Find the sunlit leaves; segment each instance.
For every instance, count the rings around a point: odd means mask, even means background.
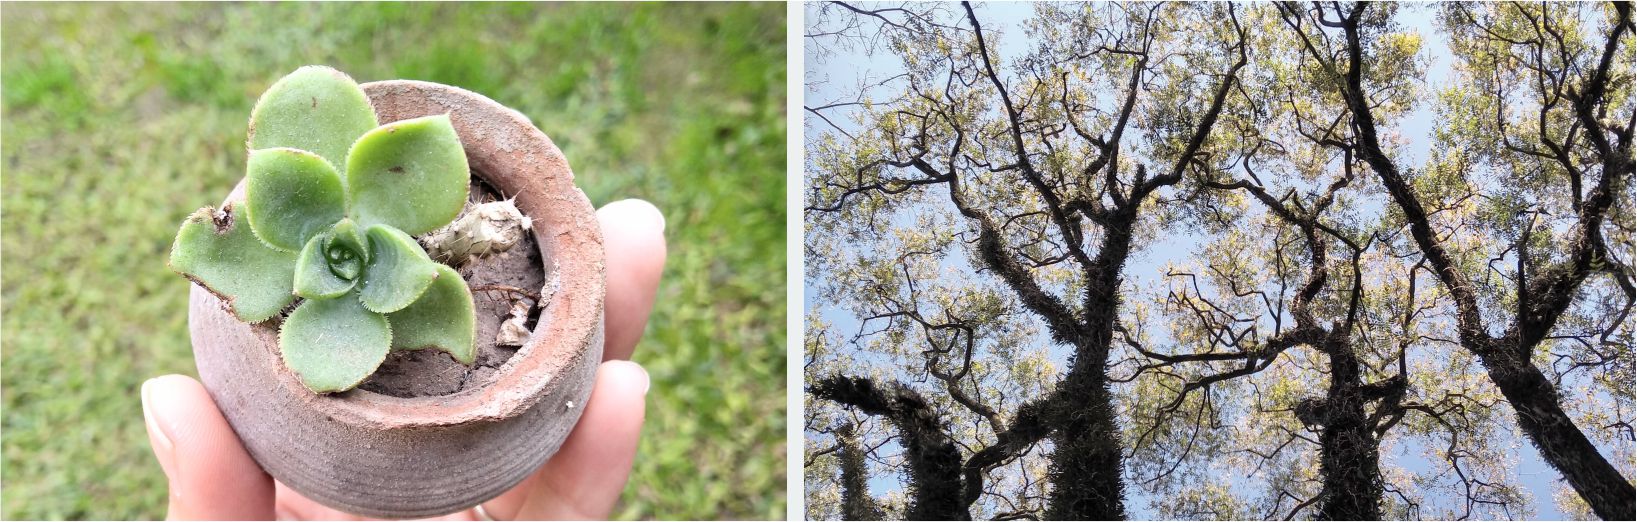
[[[1020,145],[997,90],[961,30],[893,32],[869,65],[885,64],[882,87],[866,86],[846,109],[823,111],[841,125],[809,126],[804,192],[809,306],[837,326],[809,353],[811,368],[857,370],[911,381],[941,407],[962,444],[978,449],[991,442],[983,420],[940,392],[936,372],[969,367],[974,377],[960,385],[1006,412],[1043,391],[1082,355],[1066,339],[1052,338],[978,254],[979,223],[996,223],[1007,255],[1026,267],[1028,277],[1083,321],[1098,298],[1068,247],[1098,251],[1114,229],[1091,218],[1131,189],[1139,166],[1151,177],[1180,164],[1185,179],[1143,203],[1141,217],[1116,231],[1131,234],[1133,251],[1118,286],[1120,313],[1108,369],[1119,402],[1129,468],[1155,510],[1178,517],[1313,517],[1297,506],[1317,493],[1317,431],[1296,421],[1293,406],[1327,392],[1333,359],[1310,343],[1288,348],[1258,374],[1197,389],[1168,409],[1187,379],[1246,367],[1271,355],[1265,341],[1295,326],[1293,296],[1317,271],[1325,281],[1307,307],[1315,322],[1344,339],[1365,383],[1397,376],[1402,359],[1417,407],[1379,441],[1392,494],[1383,507],[1391,517],[1463,516],[1464,487],[1479,482],[1477,516],[1516,516],[1529,511],[1513,462],[1523,440],[1510,435],[1514,420],[1480,363],[1457,344],[1447,290],[1426,266],[1378,172],[1360,158],[1359,129],[1341,91],[1348,68],[1358,65],[1380,143],[1430,217],[1430,226],[1479,293],[1490,335],[1500,336],[1517,308],[1519,247],[1526,247],[1530,278],[1564,258],[1581,202],[1602,171],[1565,95],[1593,69],[1603,31],[1596,6],[1516,4],[1368,5],[1360,16],[1361,60],[1353,64],[1332,5],[1291,4],[1291,19],[1273,5],[1234,5],[1247,30],[1248,62],[1199,154],[1181,159],[1208,92],[1234,57],[1225,6],[1192,4],[1041,5],[1021,27],[997,22],[992,40],[1010,48],[996,64],[1022,122]],[[1603,392],[1631,356],[1583,332],[1603,333],[1626,300],[1610,275],[1598,271],[1555,331],[1576,337],[1545,342],[1535,353],[1537,366],[1591,364],[1565,383],[1575,415],[1588,425],[1609,426],[1630,418],[1629,392]],[[1112,140],[1139,44],[1151,50],[1112,169],[1094,170],[1102,140]],[[1294,214],[1318,223],[1314,240],[1243,191],[1206,190],[1206,181],[1252,180]],[[1019,149],[1056,196],[1080,204],[1066,233],[1020,165]],[[1629,260],[1632,205],[1623,197],[1600,232]],[[1604,115],[1611,126],[1631,119],[1630,80],[1619,80]],[[1157,365],[1150,352],[1240,354],[1196,365]],[[1255,476],[1248,486],[1224,496],[1207,477]],[[986,492],[974,514],[992,514],[1008,492]],[[1416,18],[1443,13],[1435,34]],[[1005,470],[988,478],[1007,483],[1024,472]],[[1550,52],[1537,57],[1526,42],[1539,39]],[[969,366],[962,360],[968,334],[975,354]]]

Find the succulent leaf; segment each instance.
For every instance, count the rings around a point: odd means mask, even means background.
[[[361,285],[360,296],[363,305],[370,310],[380,313],[396,312],[415,302],[439,275],[437,266],[414,239],[402,231],[386,225],[375,225],[368,228],[366,234],[370,248],[369,259]]]
[[[329,265],[330,272],[336,277],[349,281],[356,280],[362,271],[364,261],[362,257],[348,250],[328,246],[324,252]]]
[[[361,135],[377,126],[376,115],[366,95],[353,79],[334,69],[322,66],[305,66],[277,81],[261,96],[251,114],[248,145],[250,149],[285,147],[313,151],[339,169],[346,165],[346,156],[353,142]]]
[[[328,246],[332,241],[334,233],[326,232],[310,239],[297,258],[294,279],[294,291],[296,295],[309,299],[333,299],[344,295],[355,286],[355,277],[349,278],[335,272],[328,254],[331,250]],[[354,259],[354,265],[362,261]]]
[[[351,219],[343,219],[330,230],[330,238],[325,246],[325,255],[330,264],[329,269],[338,277],[351,281],[357,279],[368,259],[367,239]]]
[[[349,153],[346,178],[349,214],[363,226],[386,223],[411,235],[420,235],[434,230],[452,221],[466,203],[469,174],[465,153],[448,115],[436,115],[390,123],[370,131],[358,139]]]
[[[253,150],[249,155],[246,191],[246,214],[251,228],[259,238],[272,247],[294,252],[302,248],[309,239],[329,229],[345,215],[345,198],[340,177],[328,163],[314,153],[288,148]]]
[[[271,249],[255,237],[232,202],[219,211],[207,206],[195,212],[183,223],[172,247],[169,264],[173,270],[203,286],[228,302],[233,312],[240,320],[251,323],[264,321],[276,315],[294,300],[291,289],[296,254]]]
[[[306,387],[317,393],[338,392],[354,388],[377,369],[384,360],[391,346],[391,330],[385,316],[364,308],[357,299],[343,297],[335,299],[308,299],[295,309],[284,322],[279,337],[280,349],[285,365],[298,375]]]
[[[453,268],[438,264],[438,276],[423,294],[410,306],[386,316],[394,331],[392,342],[392,350],[413,350],[425,348],[434,348],[448,353],[461,363],[471,365],[476,359],[474,303],[472,296],[463,278]]]
[[[347,249],[359,256],[363,260],[367,261],[368,257],[367,241],[364,235],[364,231],[358,227],[356,221],[344,218],[334,225],[330,232],[332,236],[331,242],[328,246],[332,248],[342,248]]]

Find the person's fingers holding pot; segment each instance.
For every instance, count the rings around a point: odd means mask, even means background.
[[[145,381],[141,390],[144,419],[153,451],[168,479],[169,495],[168,519],[175,520],[264,520],[273,518],[274,490],[273,481],[257,464],[245,449],[202,385],[190,377],[179,375],[167,375]]]
[[[664,234],[665,220],[660,211],[650,203],[637,199],[626,199],[604,205],[597,213],[603,235],[607,275],[607,291],[605,305],[605,335],[604,360],[629,359],[643,331],[654,302],[667,251]]]

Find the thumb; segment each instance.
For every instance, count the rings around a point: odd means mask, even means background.
[[[179,375],[166,375],[143,383],[141,394],[145,423],[153,451],[169,480],[169,520],[215,519],[222,520],[258,519],[267,520],[274,518],[274,486],[272,480],[249,455],[202,385],[190,377]]]

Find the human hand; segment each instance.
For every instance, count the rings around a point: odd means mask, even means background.
[[[627,482],[644,417],[644,397],[649,387],[649,377],[639,364],[628,361],[653,305],[666,252],[663,217],[653,205],[640,200],[622,200],[603,206],[597,213],[604,237],[607,275],[604,360],[597,370],[593,391],[579,422],[556,454],[517,486],[478,507],[438,518],[443,520],[522,519],[606,519]],[[201,384],[189,376],[169,375],[147,380],[141,391],[145,422],[153,450],[169,481],[169,519],[302,519],[361,520],[356,516],[316,503],[270,478],[250,456]]]

